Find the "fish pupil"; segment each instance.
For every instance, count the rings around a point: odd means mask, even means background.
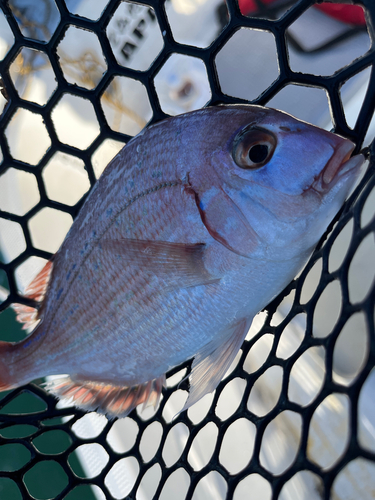
[[[264,161],[267,158],[268,154],[268,146],[264,144],[257,144],[250,148],[249,153],[249,159],[254,163],[260,163]]]

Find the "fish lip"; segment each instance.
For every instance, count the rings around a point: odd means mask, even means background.
[[[346,140],[337,147],[322,172],[322,185],[329,185],[332,181],[338,172],[340,168],[345,162],[349,160],[351,154],[355,148],[355,144],[350,141]]]
[[[361,153],[350,158],[351,154],[355,148],[355,144],[348,140],[344,140],[339,146],[335,148],[334,152],[324,168],[313,183],[311,187],[316,191],[320,193],[323,193],[327,191],[343,176],[350,171],[358,170],[363,163],[365,158]]]

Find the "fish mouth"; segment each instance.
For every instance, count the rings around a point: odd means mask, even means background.
[[[338,181],[341,178],[346,174],[350,172],[358,171],[365,159],[361,153],[350,158],[351,154],[355,148],[355,144],[348,140],[344,140],[335,150],[332,156],[324,168],[312,184],[313,189],[321,193],[325,192],[333,187]]]

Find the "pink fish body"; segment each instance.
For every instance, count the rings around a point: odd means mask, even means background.
[[[41,302],[35,329],[24,341],[14,344],[0,343],[0,390],[16,387],[41,376],[66,374],[50,383],[50,389],[60,397],[71,398],[77,406],[106,413],[111,416],[125,416],[140,403],[154,403],[159,399],[167,370],[194,356],[190,378],[190,392],[184,410],[215,388],[234,359],[246,335],[255,314],[269,303],[301,269],[332,218],[341,206],[360,171],[364,156],[349,157],[355,146],[350,141],[300,121],[282,112],[257,106],[240,105],[208,108],[165,120],[150,127],[131,140],[108,166],[92,191],[57,254],[30,286],[27,295]],[[16,306],[19,318],[29,327],[34,319],[30,307]]]

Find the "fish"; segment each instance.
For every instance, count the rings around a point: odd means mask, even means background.
[[[26,289],[25,296],[35,301],[38,307],[15,304],[17,317],[31,332],[22,342],[0,342],[0,391],[9,390],[41,377],[52,376],[46,388],[59,398],[67,399],[79,408],[106,414],[109,418],[124,417],[139,405],[158,405],[169,369],[192,359],[189,381],[189,394],[182,412],[216,388],[236,357],[255,315],[269,304],[302,269],[330,222],[342,205],[360,173],[365,158],[360,154],[351,157],[355,147],[353,142],[274,109],[243,104],[214,106],[169,118],[152,125],[130,140],[106,168],[89,195],[60,248]]]

